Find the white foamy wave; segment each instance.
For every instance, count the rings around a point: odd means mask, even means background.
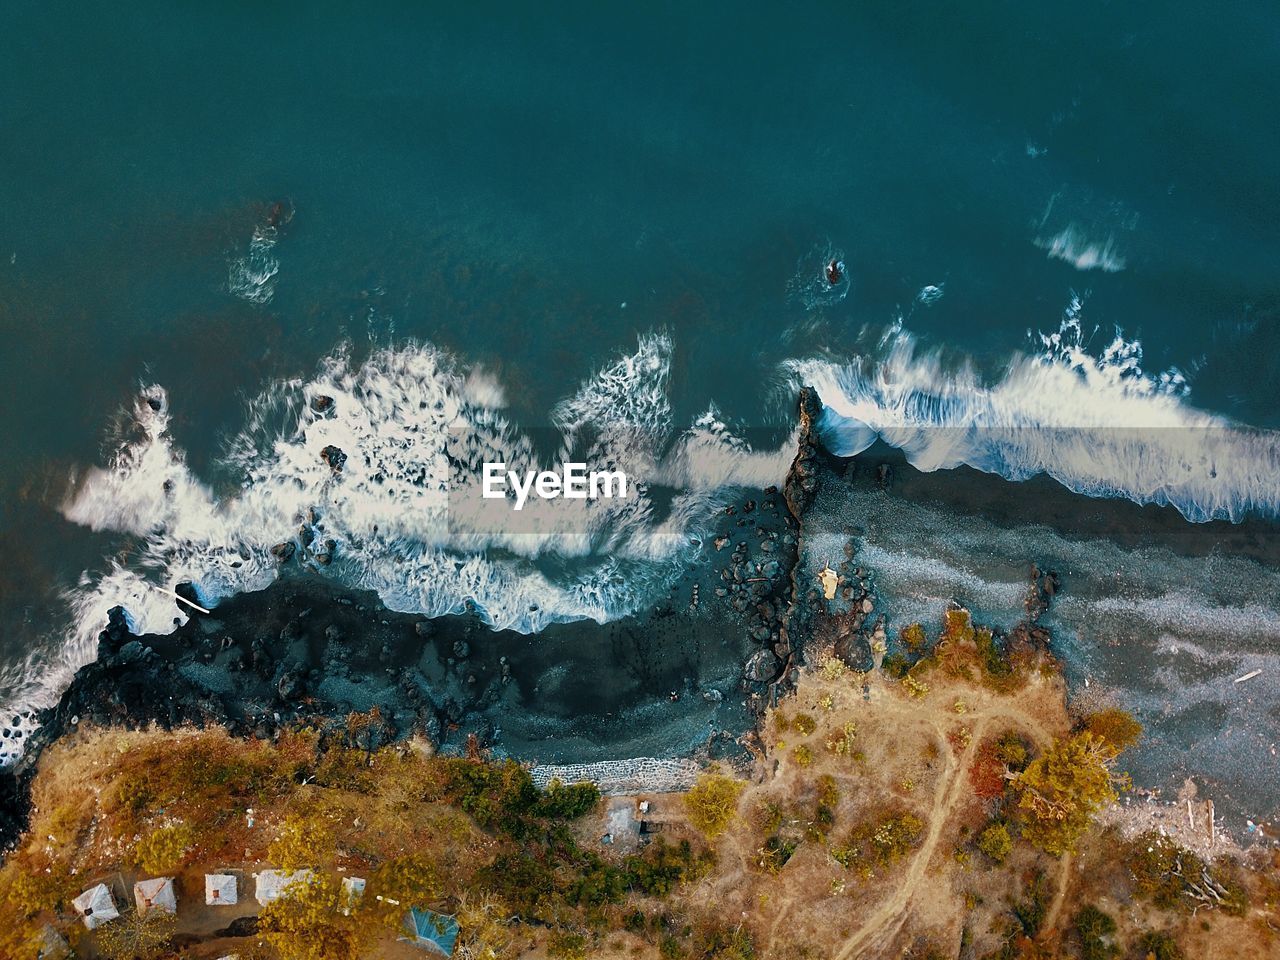
[[[530,499],[515,523],[497,527],[461,509],[478,485],[482,463],[503,461],[514,471],[545,468],[528,437],[495,410],[502,393],[492,378],[424,345],[380,351],[358,366],[340,352],[327,359],[313,380],[280,382],[251,404],[246,429],[231,443],[225,466],[241,477],[241,490],[223,499],[189,474],[167,431],[167,402],[156,388],[137,406],[144,439],[124,447],[110,468],[91,471],[64,510],[68,518],[88,526],[132,533],[145,539],[144,568],[161,576],[164,588],[189,578],[211,599],[263,586],[275,576],[271,545],[295,538],[303,557],[332,552],[338,559],[329,571],[354,586],[375,589],[394,608],[438,615],[476,606],[493,626],[535,632],[551,622],[587,617],[602,620],[628,612],[644,599],[647,571],[629,569],[669,558],[688,541],[695,513],[680,502],[660,521],[643,489],[650,480],[669,479],[662,448],[670,431],[670,410],[665,393],[670,361],[670,341],[658,336],[642,338],[637,352],[605,367],[555,410],[567,451],[602,469],[625,457],[629,478],[640,494],[624,500],[575,501]],[[725,474],[714,480],[686,475],[696,502],[706,501],[704,486],[725,487]],[[552,580],[535,562],[554,553],[570,571]],[[347,458],[336,472],[322,454],[333,447]],[[487,555],[496,548],[508,557],[500,562]],[[310,515],[319,519],[298,533]]]
[[[1117,252],[1115,238],[1109,235],[1102,243],[1091,240],[1080,227],[1073,223],[1059,232],[1050,236],[1037,238],[1034,245],[1046,251],[1048,257],[1066,262],[1081,271],[1100,270],[1110,273],[1119,272],[1125,268],[1127,261]]]
[[[1280,434],[1249,428],[1189,406],[1185,379],[1176,370],[1154,377],[1141,371],[1141,345],[1118,336],[1098,357],[1087,352],[1080,336],[1077,299],[1059,333],[1044,337],[1041,353],[1015,356],[996,380],[983,379],[970,363],[948,364],[940,353],[922,350],[911,335],[895,329],[885,339],[879,352],[847,364],[818,359],[790,364],[797,379],[816,388],[824,406],[821,424],[825,444],[837,455],[852,456],[880,439],[903,450],[913,465],[926,472],[966,465],[1016,481],[1045,473],[1077,493],[1173,506],[1193,522],[1219,518],[1237,520],[1252,512],[1268,516],[1280,515]]]
[[[122,605],[135,632],[167,633],[186,620],[172,590],[189,580],[207,607],[234,593],[263,589],[279,576],[272,545],[291,540],[303,565],[355,588],[374,590],[391,609],[437,616],[473,609],[493,627],[534,633],[551,623],[590,618],[601,622],[631,613],[667,591],[735,486],[782,483],[792,449],[755,451],[712,412],[675,436],[667,392],[672,346],[666,335],[641,337],[636,350],[604,366],[552,411],[560,439],[560,456],[544,463],[529,436],[499,412],[506,403],[501,385],[487,371],[462,364],[427,344],[380,350],[358,364],[342,349],[323,361],[315,377],[278,382],[247,404],[244,429],[229,442],[219,469],[239,481],[229,493],[192,474],[170,431],[169,396],[158,386],[143,387],[110,464],[84,472],[62,510],[67,519],[93,529],[129,534],[135,541],[127,563],[113,563],[105,574],[85,578],[69,598],[74,624],[59,651],[30,663],[7,712],[51,706],[79,667],[92,659],[110,607]],[[600,470],[624,465],[635,494],[624,499],[529,501],[523,511],[500,523],[464,506],[476,502],[482,463],[504,461],[510,470],[544,469],[571,456]],[[323,454],[331,446],[346,455],[340,470],[334,470]],[[657,509],[649,488],[668,491]]]

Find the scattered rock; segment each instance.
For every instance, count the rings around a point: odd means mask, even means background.
[[[328,445],[322,449],[320,456],[330,467],[334,474],[338,474],[342,469],[347,459],[347,455],[339,448],[333,445]]]
[[[277,693],[280,699],[285,702],[290,702],[300,699],[305,693],[305,685],[303,677],[296,669],[291,669],[282,674],[277,684]]]
[[[744,677],[751,682],[768,683],[775,679],[781,671],[781,663],[776,655],[770,649],[760,649],[747,662],[744,669]]]

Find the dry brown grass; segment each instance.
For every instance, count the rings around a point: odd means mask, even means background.
[[[778,960],[955,955],[966,938],[979,958],[1007,940],[1015,903],[1040,920],[1035,949],[1071,957],[1071,919],[1083,904],[1094,903],[1118,920],[1117,943],[1126,951],[1145,930],[1170,930],[1179,938],[1186,956],[1260,958],[1279,955],[1280,885],[1265,871],[1243,872],[1252,900],[1243,916],[1161,909],[1137,897],[1114,836],[1095,830],[1072,858],[1053,859],[1017,839],[1002,864],[979,852],[976,839],[1000,810],[990,766],[997,743],[1011,732],[1037,752],[1070,727],[1058,673],[1026,654],[1014,672],[988,683],[978,642],[961,629],[940,664],[912,670],[926,693],[880,675],[859,675],[828,659],[803,674],[799,687],[761,726],[763,747],[726,830],[714,840],[716,867],[663,900],[633,893],[597,914],[587,956],[737,958],[734,936],[749,936],[756,958]],[[81,731],[46,752],[33,795],[36,809],[30,834],[0,872],[0,955],[16,957],[23,902],[64,898],[102,876],[131,868],[139,839],[165,824],[190,824],[194,841],[177,876],[184,896],[198,898],[205,867],[263,862],[286,820],[301,817],[323,826],[328,839],[316,865],[363,875],[377,864],[412,852],[429,856],[445,888],[462,894],[503,848],[504,840],[455,806],[444,763],[408,745],[374,753],[338,746],[321,751],[315,734],[291,734],[275,745],[233,739],[220,730],[170,732]],[[507,927],[511,957],[549,958],[573,939],[548,926],[515,924]],[[679,795],[654,799],[667,842],[698,838]],[[589,817],[571,824],[579,843],[620,864],[634,846],[598,847],[605,821]],[[183,951],[189,957],[214,957],[245,944],[209,941]],[[388,959],[406,954],[388,939],[373,954]],[[1042,891],[1039,904],[1027,904],[1033,886]],[[42,908],[37,921],[55,918]]]

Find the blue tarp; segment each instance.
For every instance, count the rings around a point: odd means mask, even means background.
[[[445,956],[452,956],[459,932],[459,925],[453,917],[436,913],[423,908],[411,908],[404,922],[412,935],[409,939],[417,945],[440,952]]]

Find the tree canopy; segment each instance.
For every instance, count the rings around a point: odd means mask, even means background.
[[[1091,823],[1094,815],[1117,798],[1116,787],[1126,781],[1114,773],[1113,767],[1118,752],[1111,743],[1088,731],[1083,731],[1058,740],[1014,779],[1018,818],[1023,836],[1034,845],[1055,856],[1070,851]]]

